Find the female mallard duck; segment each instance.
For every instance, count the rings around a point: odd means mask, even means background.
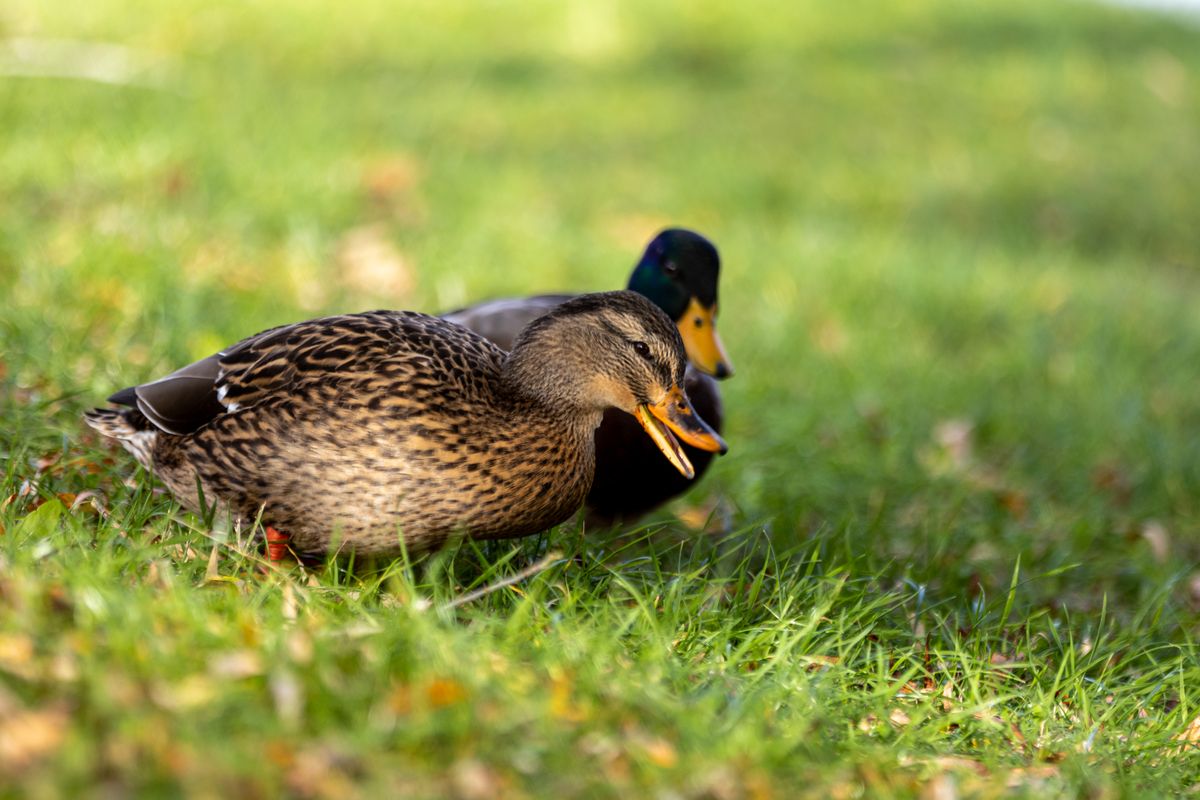
[[[723,409],[716,379],[729,378],[734,372],[716,330],[717,294],[720,263],[716,247],[704,237],[686,229],[666,229],[651,241],[629,279],[628,289],[649,298],[678,324],[690,363],[683,385],[698,414],[719,432],[723,426]],[[596,474],[587,502],[593,520],[603,523],[639,516],[686,490],[694,483],[655,455],[654,448],[631,418],[617,411],[609,411],[596,434]],[[508,350],[522,329],[533,320],[571,298],[570,294],[540,296],[492,301],[444,315],[446,319],[468,327]],[[707,468],[713,455],[700,449],[684,447],[698,478]]]
[[[268,330],[162,379],[116,393],[110,401],[130,408],[92,410],[85,418],[94,429],[119,441],[189,509],[217,505],[245,524],[258,519],[286,535],[296,553],[314,555],[342,548],[365,554],[393,554],[434,548],[458,532],[476,538],[506,538],[538,532],[567,519],[585,500],[594,472],[594,432],[607,408],[618,408],[633,415],[675,469],[690,475],[691,467],[672,431],[691,446],[724,453],[724,441],[694,413],[682,388],[686,362],[683,343],[672,321],[649,301],[629,291],[585,295],[564,303],[525,328],[509,354],[473,332],[441,319],[411,312],[380,311],[318,319]]]

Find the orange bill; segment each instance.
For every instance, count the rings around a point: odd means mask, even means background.
[[[686,443],[696,448],[711,452],[725,453],[728,448],[724,441],[693,409],[683,390],[677,386],[673,386],[658,403],[638,405],[635,416],[663,454],[679,472],[689,479],[694,477],[694,469],[679,443],[676,435]]]
[[[689,360],[700,371],[720,379],[733,376],[734,370],[716,330],[716,305],[705,307],[693,296],[687,309],[678,322],[680,331]]]

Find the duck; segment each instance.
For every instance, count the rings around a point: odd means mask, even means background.
[[[723,432],[724,410],[718,382],[734,375],[734,368],[716,328],[720,256],[714,244],[707,237],[687,228],[667,228],[657,233],[646,246],[628,281],[627,289],[650,299],[674,321],[682,337],[689,361],[684,387],[696,411],[716,432]],[[591,524],[605,527],[633,521],[691,488],[708,469],[714,454],[685,444],[684,450],[694,467],[695,477],[690,479],[657,456],[654,445],[630,416],[614,409],[607,412],[596,434],[596,472],[586,503]],[[530,322],[574,297],[568,294],[549,294],[528,297],[497,299],[447,313],[442,317],[475,331],[505,349],[511,348],[521,330]]]
[[[630,414],[664,461],[686,476],[694,470],[679,440],[707,452],[725,452],[727,444],[693,409],[683,388],[687,353],[677,327],[657,306],[635,292],[587,294],[562,303],[526,327],[507,352],[476,333],[441,318],[410,311],[377,311],[320,318],[268,329],[156,381],[123,389],[108,398],[113,407],[87,411],[85,423],[123,446],[190,511],[217,510],[230,522],[276,534],[296,556],[319,557],[342,553],[385,556],[436,549],[455,536],[496,539],[530,535],[565,521],[580,508],[591,487],[595,461],[594,433],[609,408]]]

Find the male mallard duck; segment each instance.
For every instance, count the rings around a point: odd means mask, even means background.
[[[692,469],[673,432],[695,448],[724,452],[724,441],[694,413],[682,388],[686,362],[683,343],[672,321],[650,302],[631,291],[581,295],[527,326],[508,353],[459,325],[413,312],[380,311],[312,320],[267,330],[162,379],[116,393],[110,401],[130,408],[92,410],[85,418],[93,428],[119,441],[189,509],[200,509],[199,484],[205,504],[225,508],[244,524],[258,519],[285,534],[298,554],[319,554],[343,547],[364,554],[396,554],[403,546],[416,551],[434,548],[458,532],[477,538],[505,538],[539,532],[564,520],[580,507],[590,487],[594,465],[594,432],[607,408],[631,413],[674,468],[687,475]]]
[[[707,238],[687,229],[666,229],[651,241],[630,277],[628,289],[649,298],[677,323],[691,364],[685,377],[685,389],[697,412],[719,432],[723,426],[723,410],[717,381],[734,373],[716,330],[717,294],[720,263],[716,248]],[[653,446],[627,414],[609,410],[596,434],[596,476],[587,501],[593,519],[602,523],[639,516],[688,489],[693,483],[655,455]],[[543,295],[534,297],[496,300],[446,314],[445,318],[474,330],[507,350],[521,331],[528,323],[570,299],[572,295]],[[712,453],[685,446],[697,478],[708,468]]]

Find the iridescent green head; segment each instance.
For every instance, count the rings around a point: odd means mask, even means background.
[[[650,242],[630,278],[627,288],[645,296],[665,311],[677,324],[683,337],[689,359],[698,370],[719,378],[727,378],[734,372],[716,330],[717,301],[720,260],[716,247],[706,238],[690,230],[673,228],[662,231]]]

